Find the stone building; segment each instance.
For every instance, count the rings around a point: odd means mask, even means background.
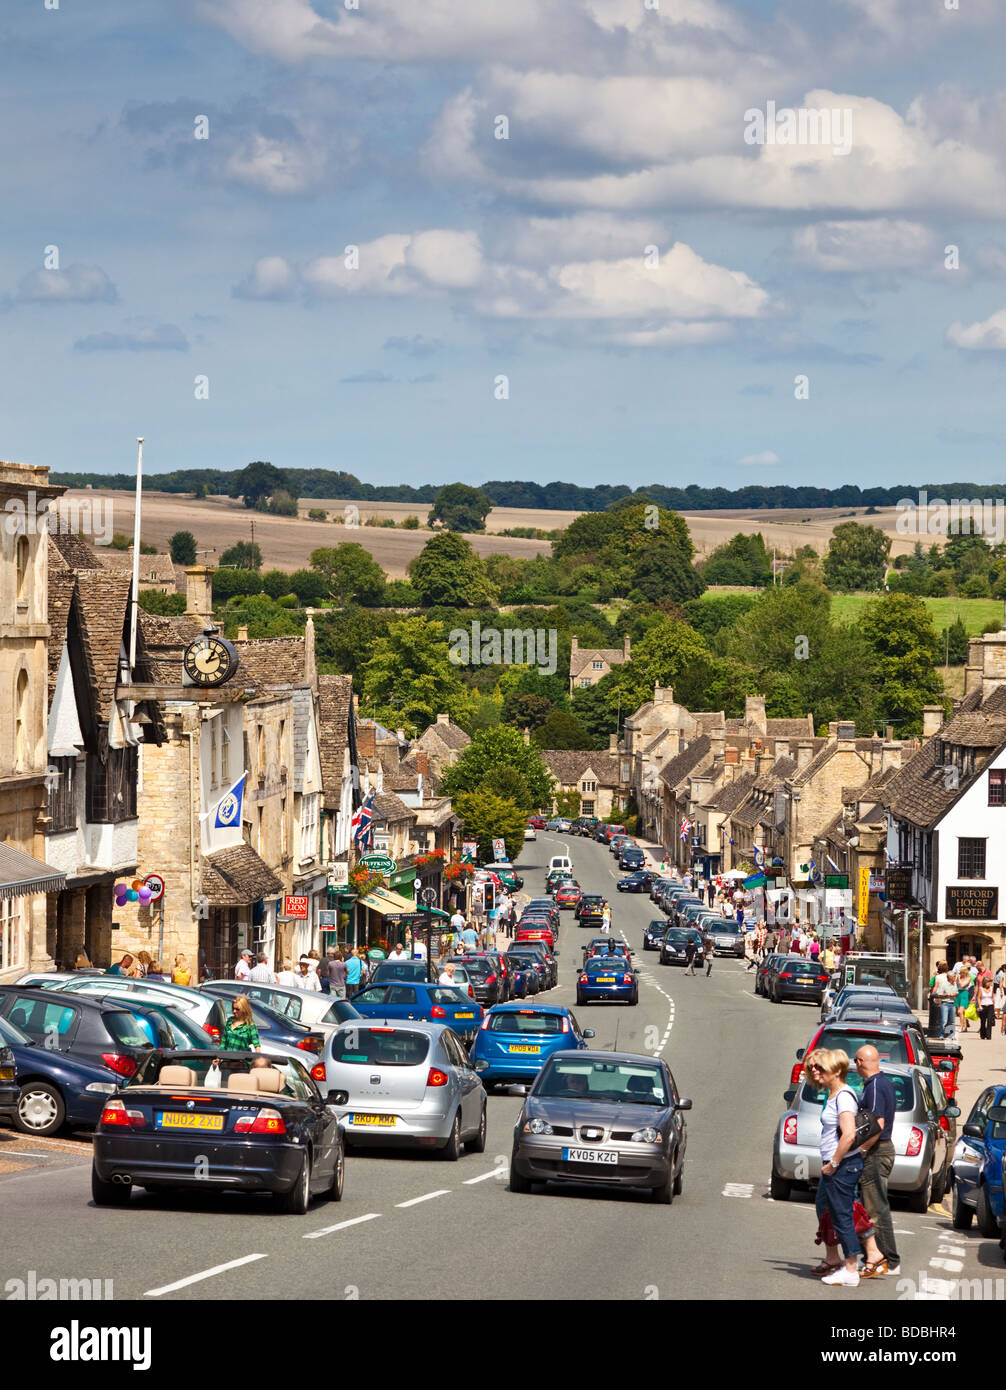
[[[608,751],[576,750],[542,750],[541,756],[554,780],[553,799],[553,814],[556,806],[555,798],[562,793],[574,793],[580,796],[580,815],[607,818],[624,807],[623,786],[617,750],[612,746]]]
[[[454,764],[471,741],[470,736],[450,719],[449,715],[440,712],[435,720],[413,744],[413,748],[427,753],[429,775],[435,784],[444,770]]]
[[[579,649],[577,636],[573,636],[571,642],[569,685],[570,695],[576,688],[588,688],[594,686],[613,669],[629,660],[631,655],[631,639],[626,635],[621,649]]]

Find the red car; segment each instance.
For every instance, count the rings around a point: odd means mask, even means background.
[[[533,816],[528,818],[527,824],[536,830],[541,830],[545,828],[546,824],[545,818],[540,816]]]
[[[551,926],[546,923],[531,925],[518,925],[515,938],[516,942],[529,941],[541,941],[546,944],[550,952],[554,949],[555,939]]]
[[[576,883],[565,883],[557,889],[554,899],[559,908],[575,909],[583,895],[581,886]]]

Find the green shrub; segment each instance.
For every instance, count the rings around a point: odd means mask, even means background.
[[[418,516],[410,515],[403,519],[401,523],[402,529],[415,530],[420,528],[420,520]]]
[[[308,512],[308,519],[315,521],[319,521],[323,522],[328,520],[328,513],[323,508],[311,508]]]

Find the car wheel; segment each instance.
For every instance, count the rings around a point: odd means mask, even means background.
[[[481,1112],[480,1125],[479,1129],[475,1137],[467,1143],[467,1151],[473,1153],[484,1153],[486,1148],[487,1132],[487,1106],[483,1104]]]
[[[41,1137],[56,1134],[62,1127],[65,1120],[65,1104],[59,1090],[48,1083],[33,1081],[23,1085],[19,1096],[15,1116],[15,1126],[23,1133]]]
[[[510,1190],[515,1193],[525,1194],[531,1192],[532,1188],[532,1184],[530,1180],[522,1176],[517,1170],[515,1160],[516,1154],[514,1150],[511,1159],[509,1185]]]
[[[945,1165],[939,1175],[934,1177],[932,1200],[936,1205],[941,1203],[946,1193],[948,1184],[948,1169]]]
[[[578,1007],[585,1007],[585,1002],[583,998],[580,994],[577,994],[576,1002]]]
[[[683,1163],[675,1178],[673,1184],[673,1194],[676,1196],[681,1194],[683,1187]]]
[[[310,1200],[311,1160],[309,1153],[305,1152],[302,1157],[301,1166],[298,1175],[289,1191],[274,1194],[276,1207],[283,1214],[302,1215],[307,1212]]]
[[[931,1201],[933,1185],[933,1175],[931,1166],[921,1189],[909,1195],[908,1204],[909,1210],[921,1214],[926,1214]]]
[[[444,1160],[453,1162],[459,1159],[461,1151],[461,1138],[460,1111],[455,1114],[449,1137],[441,1152],[441,1156]]]
[[[669,1161],[666,1174],[662,1182],[656,1187],[651,1190],[651,1201],[657,1204],[672,1205],[675,1189],[671,1164]]]
[[[770,1182],[770,1194],[773,1199],[779,1201],[787,1201],[791,1195],[793,1183],[779,1175],[773,1166]]]
[[[976,1216],[980,1234],[986,1238],[992,1238],[998,1236],[999,1232],[998,1220],[992,1214],[989,1206],[987,1189],[983,1184],[979,1189],[976,1201]]]
[[[953,1192],[952,1211],[952,1223],[954,1228],[958,1230],[967,1230],[971,1228],[975,1214],[974,1209],[964,1204],[961,1198],[959,1186],[955,1185]]]
[[[340,1144],[337,1151],[332,1183],[328,1195],[330,1201],[341,1201],[344,1189],[345,1173],[345,1157],[342,1145]]]
[[[97,1206],[125,1206],[130,1202],[131,1186],[127,1184],[119,1184],[102,1180],[92,1165],[91,1182],[91,1188],[93,1203]]]

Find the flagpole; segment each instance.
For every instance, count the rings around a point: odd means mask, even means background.
[[[131,684],[135,682],[136,644],[137,635],[139,568],[141,524],[143,437],[137,437],[138,448],[136,476],[132,580],[132,592],[130,638],[130,660],[129,679]]]

